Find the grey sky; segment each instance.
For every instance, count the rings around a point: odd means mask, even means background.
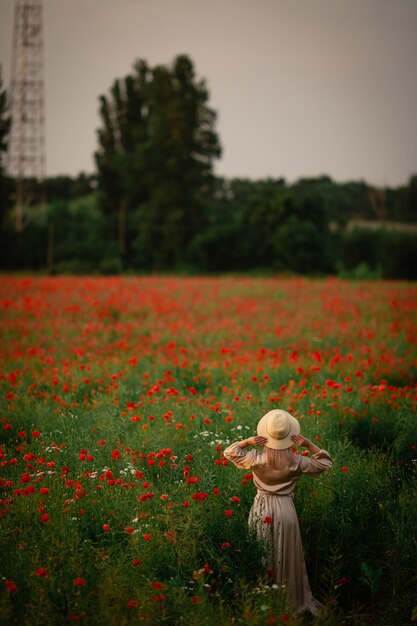
[[[93,172],[98,119],[98,96],[108,91],[114,79],[130,73],[134,60],[144,58],[151,64],[170,63],[177,54],[186,52],[193,60],[198,77],[206,79],[210,95],[210,104],[218,113],[217,129],[223,146],[223,156],[216,166],[216,173],[230,177],[284,177],[290,182],[300,177],[328,174],[338,181],[364,179],[373,184],[397,186],[406,183],[410,175],[417,172],[417,0],[44,0],[44,25],[47,153],[47,173],[76,175],[81,170]],[[14,0],[0,0],[0,60],[5,86],[9,83]]]

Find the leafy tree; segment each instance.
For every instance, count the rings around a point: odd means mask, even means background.
[[[94,177],[83,172],[81,172],[76,178],[60,175],[61,176],[47,177],[44,182],[45,193],[49,202],[53,202],[57,200],[69,200],[89,195],[94,189]]]
[[[6,182],[4,170],[4,157],[7,150],[7,140],[11,124],[11,120],[8,114],[8,109],[7,94],[5,90],[2,90],[2,85],[1,66],[0,69],[0,206],[4,207],[6,203],[6,198],[7,194],[6,189]]]
[[[408,186],[406,187],[404,195],[404,219],[407,221],[417,222],[417,174],[410,177]]]
[[[204,82],[196,79],[191,59],[181,54],[174,61],[172,67],[158,66],[151,68],[143,60],[136,63],[133,74],[114,83],[109,96],[101,96],[101,116],[103,125],[99,132],[99,148],[96,154],[98,173],[98,185],[103,212],[113,220],[112,227],[118,221],[120,244],[141,267],[158,268],[180,265],[193,238],[203,226],[202,197],[213,181],[212,170],[214,159],[220,156],[220,144],[214,128],[216,115],[207,105],[209,95]]]

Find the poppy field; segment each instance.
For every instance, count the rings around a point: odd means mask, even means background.
[[[327,279],[235,277],[36,277],[0,276],[1,363],[0,516],[0,623],[44,626],[76,623],[92,625],[158,624],[215,625],[237,624],[402,625],[417,620],[417,287],[416,283]],[[251,474],[235,469],[221,454],[229,443],[256,434],[256,423],[266,411],[280,406],[300,419],[302,433],[333,455],[333,469],[319,479],[301,478],[294,495],[312,591],[325,607],[320,617],[296,617],[263,566],[263,549],[248,530],[247,520],[254,493]]]

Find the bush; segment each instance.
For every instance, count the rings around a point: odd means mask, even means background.
[[[376,278],[413,280],[417,278],[417,235],[413,233],[388,230],[356,229],[341,236],[340,258],[337,262],[340,268],[339,275],[353,278],[368,279]]]

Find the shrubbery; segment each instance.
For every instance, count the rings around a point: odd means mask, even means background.
[[[221,212],[211,224],[209,217],[202,221],[205,225],[183,250],[165,250],[160,239],[149,240],[147,247],[153,249],[152,258],[148,258],[142,239],[129,237],[130,244],[123,249],[117,238],[118,225],[116,216],[104,216],[98,209],[95,196],[91,195],[75,200],[57,200],[41,211],[33,208],[26,230],[17,234],[11,221],[4,220],[0,233],[1,267],[7,270],[46,270],[52,273],[95,274],[118,274],[123,272],[174,271],[209,273],[236,271],[286,272],[311,275],[338,274],[344,277],[363,279],[383,278],[413,280],[417,278],[417,233],[382,229],[329,230],[317,199],[309,196],[295,198],[287,191],[266,186],[258,202],[269,202],[263,209],[256,203],[248,207],[230,207]],[[133,214],[127,221],[127,229],[140,230]],[[205,208],[215,213],[215,207]]]

